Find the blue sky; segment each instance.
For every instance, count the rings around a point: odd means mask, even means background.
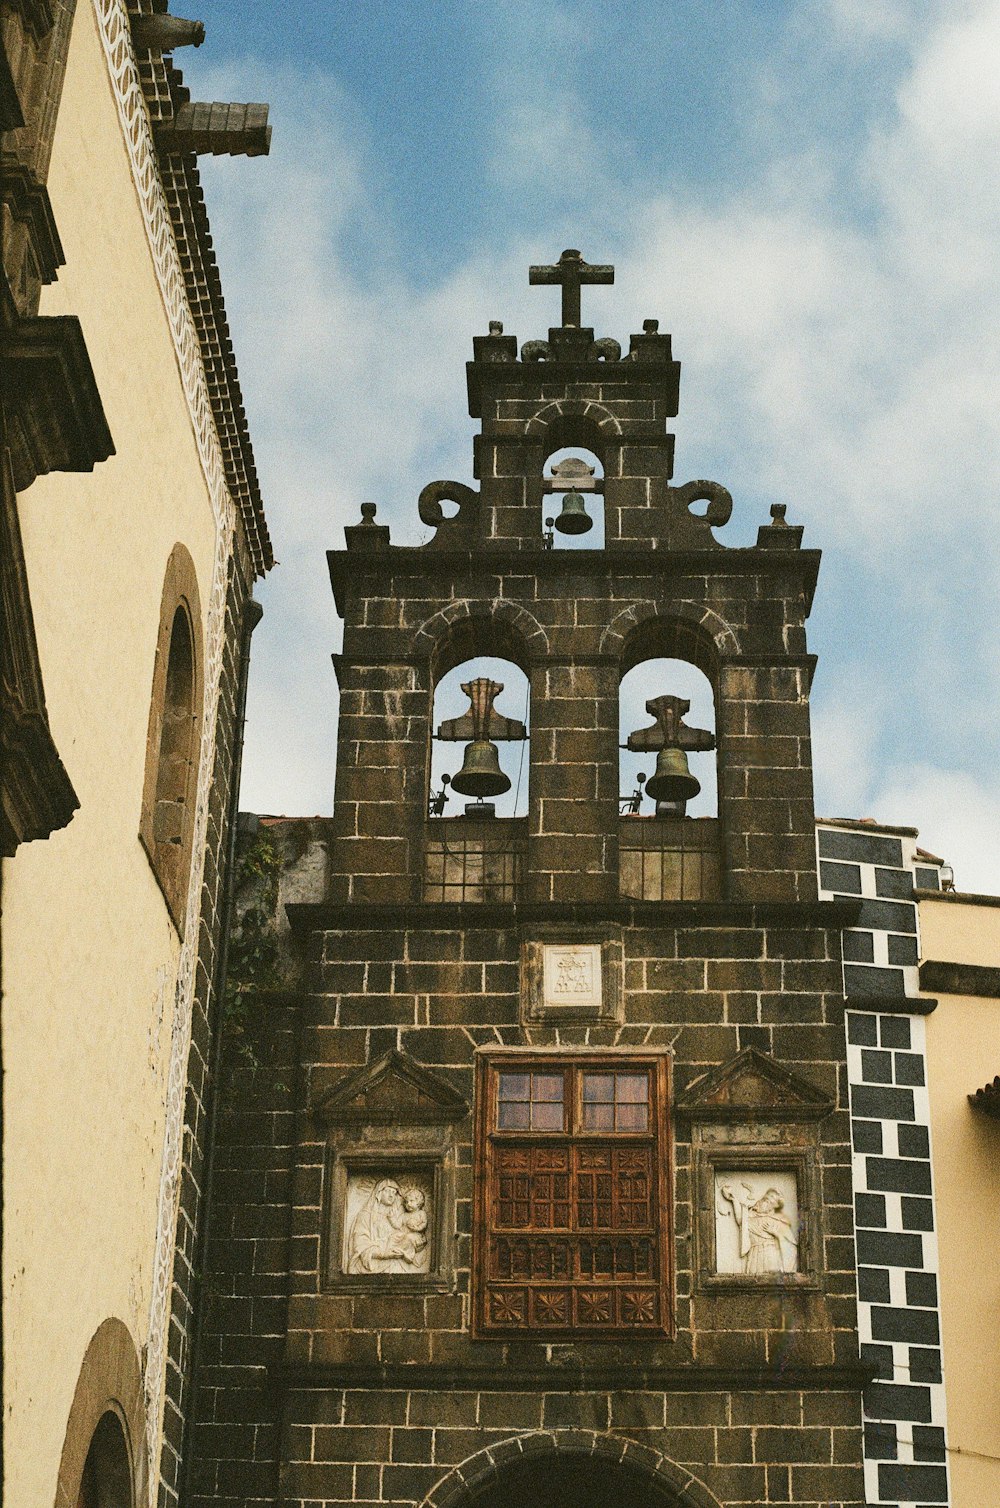
[[[997,664],[1000,330],[1000,3],[969,0],[676,0],[671,4],[520,3],[274,4],[203,2],[206,45],[177,55],[195,97],[268,100],[274,134],[270,159],[201,161],[278,567],[258,591],[266,614],[254,640],[243,805],[260,811],[330,811],[337,695],[328,656],[340,643],[323,558],[370,497],[400,544],[425,538],[415,512],[420,487],[439,476],[472,482],[463,370],[473,337],[497,317],[521,340],[544,334],[557,309],[554,291],[528,288],[526,267],[571,245],[618,268],[615,288],[589,291],[586,321],[622,341],[649,316],[671,331],[682,370],[675,481],[712,476],[734,492],[735,513],[720,540],[745,545],[777,500],[825,553],[809,642],[821,658],[813,695],[817,811],[918,825],[926,847],[951,859],[963,889],[998,889],[1000,674]]]

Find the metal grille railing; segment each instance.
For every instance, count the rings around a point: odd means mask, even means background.
[[[425,844],[424,880],[424,901],[481,902],[510,902],[521,898],[526,846],[526,824],[521,820],[497,820],[481,822],[445,818],[428,823]]]
[[[625,897],[655,901],[692,900],[714,900],[720,898],[719,823],[715,818],[630,817],[621,818],[619,833],[620,894]]]

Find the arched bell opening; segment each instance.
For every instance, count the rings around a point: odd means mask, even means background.
[[[720,892],[720,854],[715,694],[713,684],[703,670],[686,659],[661,655],[634,662],[622,677],[619,697],[620,743],[619,785],[620,801],[619,865],[621,893],[632,898],[657,901],[718,899]]]
[[[450,668],[435,685],[432,705],[430,767],[423,895],[426,900],[469,902],[517,900],[521,890],[527,834],[529,764],[528,735],[530,691],[527,674],[509,659],[480,654]]]
[[[568,445],[551,452],[543,468],[542,536],[545,549],[603,549],[605,544],[604,479],[603,463],[597,453],[581,446]]]

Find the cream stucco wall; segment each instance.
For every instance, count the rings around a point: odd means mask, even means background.
[[[82,806],[67,829],[24,847],[3,869],[4,1035],[6,1126],[4,1457],[7,1503],[51,1505],[70,1405],[87,1343],[105,1317],[124,1321],[140,1353],[146,1339],[163,1141],[165,1083],[180,942],[138,837],[150,696],[164,572],[174,542],[183,540],[196,563],[203,614],[210,596],[216,528],[90,0],[79,0],[50,170],[49,190],[67,261],[57,283],[43,293],[42,314],[78,314],[118,454],[91,473],[42,477],[19,499],[24,546],[51,729]]]
[[[966,1097],[1000,1072],[1000,1000],[938,993],[938,1007],[926,1018],[929,1092],[939,1254],[943,1353],[947,1406],[952,1508],[978,1508],[1000,1501],[1000,1403],[997,1396],[996,1341],[1000,1312],[1000,1123],[972,1110]],[[918,914],[923,958],[1000,968],[1000,906],[952,900],[921,899]]]

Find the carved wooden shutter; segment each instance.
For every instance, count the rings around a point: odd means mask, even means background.
[[[482,1063],[478,1088],[477,1206],[475,1311],[477,1333],[662,1331],[669,1330],[668,1286],[669,1264],[666,1140],[667,1071],[665,1057],[553,1057],[495,1055]]]

